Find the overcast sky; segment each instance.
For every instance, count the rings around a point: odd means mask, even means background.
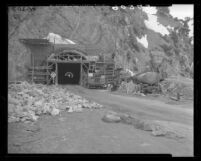
[[[194,12],[193,5],[174,5],[170,7],[169,6],[170,12],[170,13],[173,17],[177,17],[181,19],[185,19],[183,18],[188,17],[194,18],[193,17]]]
[[[193,18],[194,11],[193,9],[193,5],[173,5],[169,7],[170,13],[173,17],[177,17],[179,19],[183,19],[183,21],[185,17],[189,17]],[[146,13],[152,14],[156,14],[157,11],[155,7],[143,7],[143,10],[147,12]]]
[[[170,13],[174,18],[177,17],[179,19],[183,19],[184,21],[185,17],[188,17],[193,18],[194,12],[194,6],[192,5],[173,5],[169,7]],[[152,16],[154,19],[154,16],[156,13],[157,12],[156,7],[142,7],[142,10],[151,15],[154,15]],[[189,36],[193,36],[193,20],[192,20],[188,23],[190,31]],[[152,28],[155,28],[156,30],[160,30],[159,29],[152,25]],[[157,20],[151,21],[153,21],[152,24],[156,24],[157,23],[153,23]],[[149,16],[150,18],[152,17],[150,16]],[[150,23],[151,25],[151,22]]]

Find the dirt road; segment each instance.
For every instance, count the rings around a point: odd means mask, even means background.
[[[60,115],[54,117],[52,116],[42,116],[37,122],[32,125],[28,125],[21,123],[11,123],[8,127],[8,152],[11,153],[142,153],[140,154],[149,153],[168,153],[174,156],[193,156],[193,104],[191,103],[179,105],[171,105],[166,103],[162,100],[147,99],[143,97],[138,97],[124,96],[110,93],[110,92],[102,90],[91,90],[85,89],[79,86],[65,86],[65,88],[88,99],[93,100],[105,106],[103,109],[96,109],[90,110],[85,108],[83,112],[77,113],[72,113],[64,112]],[[132,126],[119,123],[104,123],[101,119],[108,110],[132,114],[134,114],[143,119],[163,121],[167,123],[175,128],[185,135],[185,138],[180,140],[163,137],[157,137],[150,135],[150,132],[136,129]]]

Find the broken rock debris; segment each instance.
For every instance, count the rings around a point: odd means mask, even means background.
[[[48,86],[40,84],[30,84],[27,82],[21,82],[17,84],[9,84],[8,87],[8,122],[16,122],[23,121],[21,122],[30,121],[34,121],[38,120],[39,116],[43,114],[49,114],[54,116],[59,114],[63,111],[66,110],[69,112],[80,112],[85,108],[102,108],[103,106],[97,103],[89,101],[82,97],[74,94],[61,87],[57,86]]]
[[[178,139],[183,138],[185,137],[183,136],[177,132],[176,131],[175,129],[169,129],[158,121],[145,120],[141,119],[136,116],[132,116],[128,114],[113,112],[114,111],[109,111],[103,116],[102,121],[109,123],[122,123],[132,125],[137,129],[138,129],[146,131],[150,131],[152,136],[162,136],[174,139]]]

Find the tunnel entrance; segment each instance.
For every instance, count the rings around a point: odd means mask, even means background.
[[[80,74],[81,64],[79,63],[58,63],[58,84],[63,84],[61,85],[68,84],[79,84],[80,78]]]
[[[88,69],[86,64],[88,64],[89,63],[87,59],[86,60],[86,55],[78,51],[74,50],[61,50],[63,51],[56,52],[51,54],[48,58],[48,63],[52,63],[55,64],[55,68],[50,71],[50,73],[54,73],[49,75],[55,75],[55,79],[53,78],[52,77],[54,84],[68,85],[67,84],[81,85],[86,84],[87,78]]]

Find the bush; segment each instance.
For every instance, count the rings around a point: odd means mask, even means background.
[[[170,12],[168,7],[156,7],[157,11],[157,15],[158,14],[162,16],[166,16],[169,15],[169,11]]]
[[[169,56],[169,57],[174,55],[173,48],[173,46],[172,45],[168,45],[164,44],[159,46],[163,49],[167,56]]]

